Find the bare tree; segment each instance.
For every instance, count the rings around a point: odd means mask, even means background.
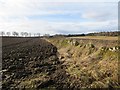
[[[29,33],[28,34],[31,38],[31,33]]]
[[[2,31],[0,33],[1,36],[5,35],[5,33],[6,32]]]
[[[10,32],[6,32],[6,33],[9,37],[11,33]]]
[[[5,35],[5,33],[6,32],[2,31],[0,33],[1,36]]]
[[[24,36],[24,32],[19,33],[23,36],[22,37]]]
[[[15,31],[11,34],[15,36],[19,36],[19,33]]]
[[[27,37],[29,34],[26,32],[24,32],[24,36]]]
[[[41,34],[39,33],[36,34],[40,37]]]
[[[36,36],[35,32],[34,34],[34,38]]]

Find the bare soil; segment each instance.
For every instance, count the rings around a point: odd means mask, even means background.
[[[2,80],[2,86],[3,90],[8,89],[20,88],[21,89],[31,88],[35,89],[48,88],[53,87],[51,88],[59,89],[64,87],[65,80],[67,77],[66,73],[62,65],[60,64],[63,62],[60,62],[57,56],[57,49],[55,46],[48,42],[40,38],[13,38],[3,37],[2,42],[3,45],[2,46],[3,51],[2,56],[2,73],[3,71]],[[66,88],[68,87],[66,86],[65,86]]]

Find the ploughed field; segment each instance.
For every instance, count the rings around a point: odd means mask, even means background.
[[[45,88],[51,88],[49,87],[56,88],[60,88],[59,86],[60,84],[58,83],[57,85],[58,79],[61,77],[59,76],[58,78],[59,73],[66,73],[64,72],[65,71],[61,72],[61,70],[58,71],[58,67],[60,70],[61,67],[59,59],[58,61],[57,52],[57,48],[50,43],[42,39],[38,38],[13,38],[3,37],[2,40],[2,51],[3,49],[2,56],[2,73],[3,71],[2,80],[2,86],[3,90],[6,89],[11,89],[18,88],[22,89],[27,88],[38,88],[36,89]]]
[[[45,39],[36,37],[32,38],[22,37],[24,38],[14,37],[3,37],[2,40],[2,74],[3,72],[2,79],[2,86],[3,90],[8,89],[8,90],[16,88],[23,89],[33,89],[42,90],[40,89],[46,90],[50,89],[51,90],[64,90],[70,89],[74,90],[84,88],[118,88],[120,83],[118,81],[118,55],[120,47],[115,45],[117,45],[117,41],[113,40],[107,41],[107,43],[103,40],[102,41],[96,40],[90,40],[82,39],[82,40],[74,38],[49,38]],[[107,44],[111,42],[111,46]]]

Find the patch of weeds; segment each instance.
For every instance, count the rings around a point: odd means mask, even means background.
[[[66,39],[61,41],[61,46],[64,47],[68,45],[68,40]]]
[[[103,57],[105,58],[103,59],[109,59],[107,58],[114,60],[118,60],[118,52],[109,51],[109,50],[105,53],[104,53]]]
[[[93,82],[90,86],[90,88],[108,88],[108,85],[100,81],[95,81],[97,82]]]

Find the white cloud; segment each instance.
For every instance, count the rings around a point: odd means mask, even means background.
[[[116,28],[118,23],[117,20],[110,20],[112,21],[108,21],[104,22],[106,21],[101,22],[97,21],[99,22],[88,22],[74,23],[76,22],[72,23],[68,22],[64,23],[60,22],[62,23],[55,23],[51,24],[56,26],[53,26],[56,31],[59,32],[63,31],[64,34],[64,32],[71,33],[83,33],[84,32],[85,33],[90,32],[94,32],[100,30],[98,31],[103,31],[101,30],[105,31],[106,29],[107,31],[111,30],[109,31],[116,30],[118,29]]]
[[[16,21],[7,23],[6,22],[4,23],[0,23],[0,29],[6,31],[19,31],[17,32],[28,31],[33,33],[36,32],[41,32],[39,33],[43,34],[50,33],[48,34],[64,33],[81,33],[85,32],[84,33],[97,31],[98,30],[113,30],[116,26],[114,25],[117,25],[117,20],[111,21],[101,22],[97,21],[99,22],[83,22],[79,23],[75,22],[51,22],[36,20],[31,21],[27,20],[21,20],[20,18],[19,22],[14,22]]]
[[[96,5],[96,3],[84,3],[76,2],[78,3],[62,2],[61,3],[55,2],[51,2],[47,0],[46,0],[44,1],[39,0],[0,0],[0,31],[17,31],[19,32],[23,31],[34,32],[39,32],[42,34],[48,33],[52,34],[59,33],[80,33],[93,31],[97,30],[96,31],[100,29],[103,30],[113,29],[117,27],[117,7],[115,2],[114,6],[112,3],[108,4],[107,3],[99,4]],[[63,21],[59,22],[58,20],[54,21],[50,21],[46,19],[30,19],[29,16],[37,16],[35,15],[41,16],[45,16],[45,15],[49,17],[49,15],[71,15],[77,15],[83,19],[85,19],[85,21],[74,22],[72,21],[64,21],[64,19],[66,17],[61,18],[63,19]],[[71,0],[72,2],[75,0]],[[45,2],[45,1],[47,1],[47,3]],[[88,20],[90,19],[91,21]],[[53,16],[52,18],[54,18]],[[78,19],[80,19],[79,17]]]
[[[40,0],[40,2],[119,2],[119,0],[108,0],[110,1],[106,0],[96,0],[98,1],[94,0],[56,0],[58,1],[54,0]],[[12,0],[10,1],[14,1],[16,0]],[[3,0],[1,0],[1,1],[2,1]],[[30,1],[31,1],[32,0],[30,0]],[[39,0],[36,0],[37,1]],[[34,0],[34,1],[35,1],[35,0]]]
[[[0,23],[0,28],[2,31],[6,31],[7,32],[8,31],[13,32],[11,31],[16,31],[20,32],[25,31],[29,32],[34,33],[40,32],[42,34],[51,33],[49,34],[54,34],[57,32],[53,31],[52,30],[52,29],[48,22],[44,21],[32,20],[34,21],[24,20],[25,19],[21,20],[21,18],[18,22],[14,21],[12,22],[8,22]]]
[[[109,13],[105,13],[93,12],[89,12],[82,15],[83,18],[94,19],[102,17],[109,16],[110,14]]]

